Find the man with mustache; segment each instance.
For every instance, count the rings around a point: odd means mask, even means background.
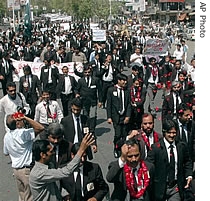
[[[154,170],[154,165],[145,161],[141,159],[141,152],[140,147],[137,140],[133,139],[129,139],[131,140],[127,140],[121,148],[121,155],[117,160],[110,163],[108,167],[108,172],[106,176],[107,181],[114,184],[114,189],[111,195],[111,200],[118,201],[127,200],[131,200],[154,201],[153,196],[152,189]]]

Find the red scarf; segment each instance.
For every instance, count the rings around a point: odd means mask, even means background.
[[[136,89],[133,85],[130,90],[131,99],[132,103],[139,102],[143,101],[141,99],[141,87],[138,87],[136,92],[135,89],[136,91]],[[140,108],[137,108],[137,112],[140,112]]]
[[[149,140],[150,139],[146,136],[145,132],[141,132],[143,133],[141,134],[144,141],[147,147],[147,149],[148,147],[150,151],[151,150],[151,146]],[[158,135],[155,131],[153,134],[154,139],[154,143],[155,143],[159,141]]]
[[[124,168],[126,183],[127,189],[128,189],[130,194],[132,198],[136,198],[137,199],[144,195],[145,192],[148,186],[150,181],[149,172],[147,167],[145,163],[141,159],[140,163],[140,167],[137,174],[138,176],[138,186],[141,186],[141,189],[136,192],[134,188],[134,177],[132,172],[132,168],[127,165],[127,162],[124,166]]]
[[[152,74],[154,78],[155,76],[155,79],[158,74],[158,68],[155,64],[153,67],[152,65]]]

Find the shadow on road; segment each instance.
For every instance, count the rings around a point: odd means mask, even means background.
[[[102,136],[102,135],[110,132],[112,130],[109,128],[99,127],[101,128],[96,128],[96,133],[95,131],[96,136]]]

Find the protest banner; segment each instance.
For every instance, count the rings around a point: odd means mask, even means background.
[[[165,39],[151,38],[153,39],[148,39],[146,42],[146,44],[144,54],[147,55],[159,55],[166,54],[168,50],[169,42],[167,38]]]
[[[44,65],[44,62],[33,62],[23,61],[19,61],[12,59],[13,66],[17,69],[18,73],[19,74],[13,74],[13,81],[18,82],[19,82],[20,77],[24,75],[23,70],[24,66],[29,65],[31,67],[32,73],[38,76],[39,79],[40,77],[41,69]],[[58,69],[60,74],[62,74],[62,68],[63,66],[67,66],[69,69],[69,75],[70,75],[74,76],[77,81],[80,77],[76,76],[74,72],[74,62],[67,62],[69,63],[64,63],[56,64],[55,67],[56,65]],[[80,62],[76,62],[76,68],[78,72],[83,72],[83,64]]]
[[[93,37],[93,41],[106,41],[106,30],[102,30],[94,29],[92,31]]]

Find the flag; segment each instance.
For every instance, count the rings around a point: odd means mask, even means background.
[[[25,27],[24,32],[24,34],[27,38],[29,41],[31,38],[31,32],[32,28],[31,17],[30,4],[30,0],[26,0],[25,10],[24,23],[24,29]]]

